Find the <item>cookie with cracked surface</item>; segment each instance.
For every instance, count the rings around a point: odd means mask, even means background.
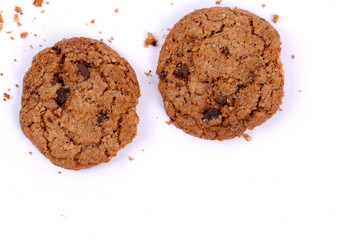
[[[157,70],[159,81],[158,87],[162,96],[165,110],[174,125],[187,133],[201,138],[222,140],[242,136],[246,129],[252,129],[264,122],[275,114],[282,102],[284,79],[282,64],[280,60],[281,42],[278,32],[265,20],[245,10],[216,7],[197,10],[183,17],[170,31],[160,52]]]
[[[122,148],[133,140],[137,133],[137,125],[139,120],[136,111],[136,107],[140,93],[139,85],[134,71],[128,62],[104,43],[88,38],[73,38],[62,40],[50,48],[44,49],[33,58],[32,65],[25,75],[23,81],[22,107],[20,113],[20,124],[24,133],[40,151],[56,165],[68,169],[78,170],[91,167],[109,161]]]

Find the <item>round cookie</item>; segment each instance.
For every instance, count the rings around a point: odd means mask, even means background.
[[[24,133],[40,151],[56,165],[64,168],[76,170],[87,168],[109,161],[119,150],[132,141],[137,133],[137,125],[139,120],[136,111],[136,107],[140,94],[139,85],[134,71],[128,62],[104,43],[88,38],[73,38],[60,41],[51,48],[44,49],[33,58],[32,65],[24,77],[23,84],[22,107],[20,113],[20,124]]]
[[[166,112],[176,127],[180,128],[187,133],[201,138],[222,140],[244,135],[243,134],[246,129],[252,129],[264,122],[277,112],[282,102],[284,79],[282,64],[280,60],[281,43],[279,34],[267,21],[245,10],[216,7],[197,10],[183,17],[170,31],[161,50],[157,70],[159,81],[158,87],[161,94]]]

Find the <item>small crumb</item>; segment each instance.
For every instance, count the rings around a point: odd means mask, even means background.
[[[115,11],[115,13],[119,13],[119,8],[116,8]]]
[[[11,40],[15,40],[15,39],[12,35],[10,38]]]
[[[61,174],[63,172],[59,171],[58,170],[58,174]]]
[[[0,76],[3,76],[3,74],[4,73],[0,72]]]
[[[17,59],[14,59],[14,62],[17,62]]]
[[[277,23],[279,19],[279,15],[278,14],[274,14],[272,19],[273,23]]]
[[[283,109],[281,108],[279,108],[279,111],[283,111]]]
[[[44,45],[39,44],[39,47],[42,47]]]
[[[141,150],[144,152],[144,149]]]
[[[31,156],[33,154],[30,150],[29,153]]]
[[[303,92],[300,90],[298,90],[298,92]]]
[[[3,94],[4,98],[9,99],[12,97],[8,94],[6,93]]]
[[[8,100],[5,98],[2,100],[6,102]]]
[[[261,7],[264,8],[266,7],[266,4],[262,4]]]
[[[41,10],[40,13],[43,14],[45,13],[45,10]]]
[[[174,3],[172,2],[169,4],[174,5]]]
[[[165,122],[167,125],[171,125],[173,123],[172,119],[167,120],[169,121],[165,121]]]
[[[154,46],[158,46],[157,45],[158,40],[156,40],[152,33],[149,32],[147,33],[148,35],[145,41],[144,42],[144,47],[146,47],[146,48],[150,45]]]
[[[102,31],[99,31],[99,34],[102,34]]]
[[[131,162],[132,161],[135,159],[131,156],[128,156],[128,158]]]
[[[37,34],[35,32],[34,36],[37,37]]]
[[[250,135],[246,134],[244,134],[243,137],[244,137],[246,141],[251,141],[252,139],[252,137]]]
[[[33,5],[37,7],[42,7],[43,0],[34,0]]]
[[[48,2],[47,0],[46,4],[50,4],[49,0]]]
[[[23,12],[21,7],[17,6],[15,6],[15,12],[20,13],[18,14],[23,15]]]
[[[21,27],[22,25],[20,22],[18,14],[15,14],[14,17],[14,22],[17,23],[18,27]]]
[[[151,72],[152,74],[152,71],[150,69],[148,72],[145,72],[146,77],[147,76],[152,76]]]
[[[294,59],[295,57],[295,55],[291,55],[291,58]]]
[[[9,88],[8,91],[9,93],[11,90],[11,88]]]
[[[19,85],[17,84],[14,85],[18,88],[19,88]]]
[[[1,10],[0,13],[0,32],[3,28],[4,21],[1,13],[3,12]]]
[[[215,3],[215,4],[220,5],[222,1],[223,0],[217,0]]]
[[[95,19],[92,19],[90,23],[93,24],[95,23]]]
[[[28,32],[22,32],[20,35],[21,38],[23,39],[27,38],[28,34]]]
[[[103,38],[100,38],[100,42],[104,42]]]
[[[114,37],[112,35],[110,39],[108,39],[108,43],[109,41],[111,44],[114,39]]]
[[[32,49],[33,49],[33,46],[31,45],[28,46]]]
[[[12,31],[8,31],[5,33],[9,34],[13,32]]]

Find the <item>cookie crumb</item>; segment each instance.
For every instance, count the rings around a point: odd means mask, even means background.
[[[173,120],[171,119],[170,119],[167,121],[164,122],[168,125],[171,125],[173,122]]]
[[[30,150],[29,153],[31,156],[33,154]]]
[[[252,139],[252,137],[248,134],[244,134],[243,137],[244,137],[246,141],[251,141]]]
[[[102,31],[99,31],[99,34],[102,34]]]
[[[40,13],[43,14],[45,13],[45,10],[41,10]]]
[[[17,62],[17,59],[14,59],[14,62]]]
[[[34,0],[33,5],[37,7],[42,7],[43,0]]]
[[[12,35],[10,38],[11,40],[15,40],[15,39]]]
[[[0,32],[3,28],[4,21],[1,13],[3,12],[1,10],[0,13]]]
[[[5,33],[9,34],[13,32],[12,31],[8,31]]]
[[[95,19],[92,19],[90,23],[93,24],[95,23]]]
[[[8,91],[9,93],[11,90],[11,88],[9,88]]]
[[[223,0],[217,0],[215,3],[215,4],[220,5],[222,1]]]
[[[22,25],[20,22],[18,14],[15,14],[14,17],[14,22],[17,23],[18,27],[21,27]]]
[[[128,158],[131,162],[132,161],[135,159],[131,156],[128,156]]]
[[[19,85],[17,84],[14,85],[18,88],[19,88]]]
[[[28,46],[32,49],[33,49],[33,46],[31,45]]]
[[[112,35],[109,40],[108,38],[108,42],[111,43],[113,43],[111,42],[115,39],[114,38]]]
[[[299,93],[303,91],[299,90],[298,90]]]
[[[116,8],[115,11],[115,13],[119,13],[119,8]]]
[[[152,71],[150,69],[148,72],[145,72],[146,77],[147,76],[152,76],[151,72],[152,74]]]
[[[272,19],[273,23],[277,23],[279,19],[279,15],[278,14],[274,14]]]
[[[145,41],[144,42],[144,47],[146,47],[146,48],[150,45],[154,46],[158,46],[157,45],[158,40],[154,37],[152,33],[148,32],[147,35],[148,35]]]
[[[281,108],[279,108],[279,111],[283,111],[283,109]]]
[[[11,97],[9,94],[5,93],[2,95],[7,99],[9,100]]]
[[[142,152],[144,152],[144,149],[142,149]]]
[[[62,172],[60,171],[58,171],[58,174],[62,174]]]
[[[17,6],[16,5],[14,10],[16,10],[14,11],[20,14],[21,15],[23,15],[23,12],[21,7]]]
[[[0,76],[3,76],[3,74],[4,73],[0,72]]]
[[[174,3],[172,2],[169,4],[174,5]]]
[[[264,8],[266,7],[266,4],[262,4],[261,7]]]
[[[295,57],[295,55],[291,55],[291,58],[294,59]]]
[[[50,4],[49,0],[48,2],[47,0],[46,4]]]
[[[22,32],[20,35],[21,38],[23,39],[27,38],[28,34],[28,32]]]

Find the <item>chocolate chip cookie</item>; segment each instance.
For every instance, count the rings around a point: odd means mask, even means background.
[[[88,38],[73,38],[62,40],[50,48],[44,49],[33,58],[32,65],[23,79],[23,91],[20,115],[20,124],[24,133],[40,151],[56,165],[64,168],[76,170],[87,168],[106,162],[116,155],[118,151],[133,140],[137,133],[137,125],[139,120],[136,111],[136,107],[140,94],[139,85],[134,71],[128,62],[104,43]]]
[[[176,127],[180,128],[187,133],[201,138],[223,140],[243,135],[245,129],[252,129],[264,122],[276,113],[282,103],[284,79],[282,64],[280,60],[281,43],[279,34],[267,21],[245,10],[216,7],[197,10],[187,15],[177,22],[168,35],[161,50],[157,70],[157,74],[159,78],[159,90],[162,96],[166,112]]]

